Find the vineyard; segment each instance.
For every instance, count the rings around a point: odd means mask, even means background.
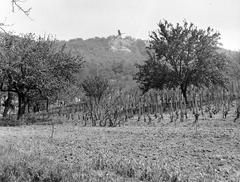
[[[209,89],[198,89],[193,87],[189,89],[187,97],[185,99],[180,89],[159,91],[151,90],[149,92],[142,94],[141,91],[136,91],[132,93],[122,93],[118,91],[113,94],[104,95],[101,99],[94,98],[90,98],[88,102],[81,102],[59,107],[54,107],[46,111],[42,111],[35,113],[29,113],[25,114],[22,120],[35,117],[40,120],[48,119],[53,120],[65,119],[65,120],[83,123],[84,126],[90,125],[103,127],[107,126],[111,127],[120,126],[132,118],[136,118],[137,122],[143,119],[144,123],[152,124],[153,120],[159,122],[163,120],[169,120],[169,123],[183,122],[188,118],[193,116],[193,122],[197,122],[200,115],[204,116],[205,115],[211,118],[220,112],[223,118],[227,117],[231,106],[233,106],[233,102],[239,97],[239,93],[238,84],[232,83],[229,88],[213,87]],[[236,105],[236,117],[234,121],[239,117],[238,108]]]

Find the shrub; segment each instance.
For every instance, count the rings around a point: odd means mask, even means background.
[[[1,118],[0,121],[0,126],[18,126],[22,123],[20,121],[15,119],[16,118],[11,117],[7,117],[5,118]]]

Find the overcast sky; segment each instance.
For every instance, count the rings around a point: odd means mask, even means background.
[[[182,23],[184,19],[195,24],[198,28],[205,29],[209,26],[215,30],[221,33],[221,41],[225,48],[233,50],[240,50],[240,0],[28,0],[20,5],[26,8],[32,7],[30,15],[33,21],[28,18],[21,12],[16,9],[16,13],[12,13],[11,0],[0,0],[0,22],[4,22],[7,17],[7,24],[15,24],[10,27],[4,27],[8,31],[15,31],[15,33],[36,33],[37,35],[50,34],[54,35],[58,40],[67,40],[77,38],[82,38],[84,39],[96,37],[107,37],[111,35],[117,35],[118,29],[130,36],[137,38],[145,39],[149,39],[149,32],[157,29],[157,23],[164,19],[174,24],[178,23]]]

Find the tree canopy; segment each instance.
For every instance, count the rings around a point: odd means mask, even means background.
[[[95,99],[99,102],[102,97],[109,87],[109,84],[107,80],[105,79],[100,75],[95,75],[97,76],[89,76],[83,81],[82,85],[83,91],[87,97],[91,97]]]
[[[59,49],[55,48],[55,41],[50,36],[46,37],[38,37],[31,33],[29,34],[23,34],[22,36],[8,35],[2,36],[0,47],[0,90],[4,92],[12,92],[17,94],[19,107],[18,114],[18,118],[24,113],[26,104],[34,101],[45,100],[47,101],[52,98],[56,98],[59,92],[70,84],[75,83],[75,75],[81,72],[81,68],[83,62],[81,57],[72,56],[70,53],[66,52],[64,46]]]
[[[135,78],[140,84],[141,89],[145,92],[152,88],[154,89],[173,88],[180,87],[184,97],[187,98],[186,94],[188,86],[192,85],[198,87],[204,86],[209,87],[211,84],[224,86],[226,80],[224,73],[226,57],[218,53],[219,45],[220,34],[209,27],[205,30],[199,29],[192,23],[183,22],[183,25],[178,24],[175,26],[165,20],[159,22],[157,31],[153,31],[150,36],[150,44],[147,48],[149,58],[142,64],[135,65],[140,69]]]

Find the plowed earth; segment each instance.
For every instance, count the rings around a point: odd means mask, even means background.
[[[53,160],[57,163],[66,163],[73,165],[86,160],[90,160],[96,156],[102,154],[114,159],[114,156],[136,161],[144,160],[150,163],[160,163],[174,168],[177,172],[183,176],[189,176],[189,181],[195,181],[195,179],[212,179],[212,181],[240,181],[240,122],[233,122],[235,114],[233,108],[226,120],[222,118],[221,113],[212,116],[214,118],[209,118],[207,112],[204,116],[200,115],[198,124],[193,124],[193,117],[183,122],[169,123],[169,116],[165,114],[165,118],[162,122],[154,121],[150,124],[141,121],[137,123],[136,118],[126,122],[123,126],[113,128],[103,127],[84,127],[80,124],[76,125],[71,124],[59,125],[55,125],[54,130],[54,136],[52,141],[50,141],[51,131],[51,126],[46,125],[38,125],[14,127],[0,127],[0,145],[5,146],[10,146],[22,153],[38,155]]]

